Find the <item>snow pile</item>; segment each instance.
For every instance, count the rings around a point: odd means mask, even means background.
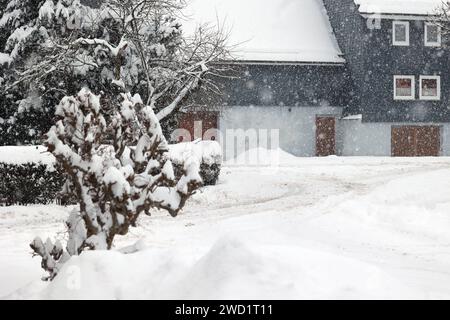
[[[449,195],[450,185],[450,179],[442,179],[449,176],[448,170],[438,170],[431,173],[424,173],[407,177],[392,180],[384,185],[376,188],[369,194],[365,196],[343,202],[335,210],[349,215],[354,219],[360,220],[365,224],[382,224],[390,228],[394,228],[403,232],[407,232],[420,233],[425,231],[434,237],[448,237],[450,228],[450,199]]]
[[[362,13],[397,14],[403,14],[426,15],[434,14],[438,8],[442,7],[442,0],[355,0],[356,4],[360,5],[359,11]]]
[[[152,249],[127,255],[116,252],[85,252],[81,257],[74,257],[65,265],[56,279],[43,290],[26,297],[33,291],[31,286],[14,294],[10,298],[65,299],[223,299],[338,298],[358,299],[361,292],[367,292],[371,298],[393,298],[409,289],[381,270],[371,265],[330,253],[313,251],[295,246],[258,246],[250,247],[237,237],[225,237],[219,239],[209,248],[201,248],[201,254],[194,255],[187,245],[178,249]]]
[[[272,0],[268,1],[252,0],[241,1],[237,0],[191,0],[186,11],[187,17],[200,24],[207,23],[213,25],[222,24],[226,31],[231,31],[229,43],[235,47],[234,54],[238,60],[253,61],[313,62],[345,62],[341,56],[341,52],[334,37],[325,9],[321,0]],[[190,33],[194,27],[190,21],[185,21],[183,24]]]
[[[258,147],[259,148],[254,148],[240,154],[233,159],[227,161],[225,165],[232,166],[274,166],[272,167],[281,166],[286,166],[294,164],[298,164],[299,158],[279,148],[277,149],[269,149]]]

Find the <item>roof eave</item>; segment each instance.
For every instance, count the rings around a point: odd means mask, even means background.
[[[435,20],[439,17],[438,15],[424,14],[414,14],[392,13],[380,13],[360,12],[361,13],[359,14],[365,18],[371,18],[373,19],[375,17],[380,19],[391,20],[421,20],[419,21],[426,20]]]
[[[288,61],[266,60],[222,60],[215,63],[224,64],[249,65],[289,65],[306,66],[310,65],[325,66],[343,66],[346,64],[346,60],[340,61]]]

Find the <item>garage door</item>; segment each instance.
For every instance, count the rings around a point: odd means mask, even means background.
[[[392,128],[392,155],[396,157],[416,157],[431,156],[436,157],[440,155],[440,126],[399,126]]]

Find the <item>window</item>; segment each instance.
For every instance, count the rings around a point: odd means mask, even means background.
[[[433,47],[437,47],[441,46],[441,30],[440,26],[437,25],[432,23],[425,23],[425,30],[424,34],[425,38],[425,46]]]
[[[410,39],[409,38],[409,22],[405,21],[394,21],[393,24],[393,45],[398,46],[409,46]]]
[[[421,76],[420,79],[420,99],[425,100],[440,100],[441,94],[441,89],[440,76]]]
[[[394,76],[394,99],[397,100],[414,100],[415,98],[415,77],[413,76]]]

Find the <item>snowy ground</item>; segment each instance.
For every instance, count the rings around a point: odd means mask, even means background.
[[[116,252],[87,253],[70,261],[55,281],[49,285],[40,281],[41,272],[38,259],[31,259],[28,244],[36,235],[65,237],[63,223],[69,209],[55,206],[41,206],[0,208],[0,296],[15,299],[43,298],[174,299],[261,299],[396,298],[450,298],[450,158],[393,159],[389,158],[296,158],[284,156],[280,168],[265,174],[266,170],[255,167],[224,167],[219,186],[206,188],[192,200],[181,217],[174,219],[158,213],[152,218],[145,217],[126,239],[121,237],[116,247],[123,247],[139,241],[140,252],[127,255]]]

